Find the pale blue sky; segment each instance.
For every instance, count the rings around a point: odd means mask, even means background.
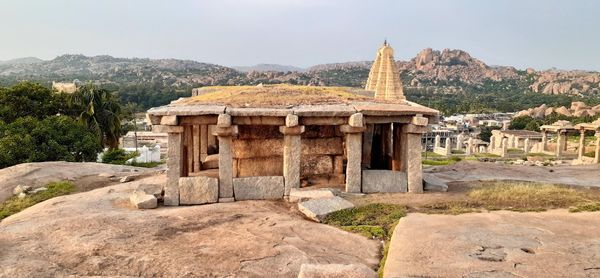
[[[64,53],[92,55],[106,54],[121,57],[178,58],[228,65],[250,65],[260,63],[273,63],[306,66],[323,63],[365,60],[372,60],[377,48],[386,37],[396,51],[396,59],[408,60],[426,46],[436,49],[451,48],[462,49],[491,65],[512,65],[520,68],[533,67],[537,69],[550,68],[600,70],[600,1],[590,0],[557,1],[553,0],[501,0],[497,1],[465,0],[402,1],[386,0],[199,0],[195,1],[179,0],[0,0],[0,60],[29,56],[50,59]]]

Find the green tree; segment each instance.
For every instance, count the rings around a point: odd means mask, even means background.
[[[492,135],[492,130],[497,130],[501,128],[499,127],[492,127],[484,126],[486,127],[482,127],[480,132],[478,136],[479,139],[486,142],[490,142],[490,138]]]
[[[118,147],[118,141],[122,133],[121,125],[122,111],[117,99],[115,96],[106,90],[98,88],[91,84],[89,84],[80,88],[71,96],[70,105],[74,110],[79,112],[78,117],[81,122],[85,123],[88,128],[97,134],[99,140],[103,145],[113,149]]]
[[[15,84],[11,87],[4,88],[0,88],[0,119],[6,123],[12,122],[21,117],[25,117],[30,116],[38,119],[42,119],[49,116],[65,113],[67,106],[67,98],[65,94],[54,93],[49,89],[36,83],[24,82]]]

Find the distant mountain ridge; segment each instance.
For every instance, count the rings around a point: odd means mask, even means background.
[[[6,65],[25,64],[32,64],[37,63],[45,61],[36,57],[24,57],[22,58],[18,58],[4,61],[0,61],[0,65]]]
[[[108,55],[90,56],[66,54],[47,61],[34,58],[17,59],[0,63],[0,85],[4,86],[23,80],[37,81],[48,85],[53,81],[71,81],[75,79],[107,86],[119,94],[124,102],[144,103],[146,107],[159,105],[181,96],[187,96],[193,87],[217,85],[247,85],[285,83],[303,85],[364,87],[372,61],[360,61],[317,65],[304,69],[298,67],[269,64],[234,68],[188,60],[133,58],[116,58]],[[457,106],[459,101],[468,102],[467,107],[455,107],[456,111],[478,110],[488,104],[503,111],[513,111],[525,108],[533,96],[552,95],[565,96],[571,99],[560,98],[563,103],[575,98],[594,97],[600,99],[600,72],[572,70],[568,71],[550,70],[537,71],[532,69],[520,70],[510,66],[490,66],[462,50],[436,50],[425,48],[408,61],[396,61],[408,99],[439,107]],[[537,97],[531,104],[539,106],[543,98]],[[514,107],[517,98],[521,107]],[[447,109],[448,114],[455,110]]]
[[[307,70],[303,68],[288,65],[272,64],[256,64],[258,65],[250,66],[234,66],[233,68],[241,72],[249,72],[253,71],[260,72],[267,72],[271,71],[280,72],[303,72]]]

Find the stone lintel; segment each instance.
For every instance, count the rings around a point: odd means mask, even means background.
[[[273,125],[280,126],[285,124],[285,120],[283,117],[269,116],[235,116],[231,118],[234,125]]]
[[[365,119],[366,124],[373,124],[392,123],[410,123],[412,119],[412,117],[408,116],[366,116]]]
[[[361,133],[365,131],[366,129],[366,127],[355,127],[348,125],[341,125],[340,128],[341,132],[346,133]]]
[[[235,136],[238,134],[238,130],[237,125],[233,125],[235,126],[223,127],[218,127],[218,126],[215,128],[214,135],[221,137],[226,137]]]
[[[217,120],[218,116],[216,115],[200,115],[196,116],[183,116],[179,118],[179,124],[182,125],[213,125],[217,124]]]
[[[364,118],[362,113],[355,113],[349,117],[348,124],[349,126],[354,127],[363,127],[364,125]]]
[[[165,116],[162,116],[161,120],[160,121],[160,125],[173,126],[179,125],[178,124],[178,122],[177,115],[169,115]]]
[[[342,125],[347,124],[347,118],[343,117],[304,117],[300,118],[299,124],[306,125]]]
[[[183,133],[184,129],[184,127],[182,126],[177,126],[159,125],[155,125],[152,127],[152,131],[156,133]]]
[[[280,126],[279,129],[280,132],[285,135],[298,135],[302,134],[305,130],[305,127],[303,126],[293,126],[295,127]]]
[[[288,127],[293,127],[298,126],[299,122],[299,119],[297,115],[292,114],[288,114],[285,119],[285,126]]]
[[[423,134],[427,132],[427,127],[425,126],[418,126],[411,124],[407,124],[409,125],[404,125],[404,132],[412,134]]]

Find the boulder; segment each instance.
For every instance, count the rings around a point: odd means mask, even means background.
[[[340,197],[335,197],[331,198],[319,199],[315,199],[303,202],[298,203],[298,209],[309,218],[317,222],[321,222],[327,215],[333,212],[354,207],[352,203]]]
[[[219,188],[218,183],[218,179],[202,176],[196,177],[183,177],[179,179],[179,197],[181,205],[191,205],[212,203],[216,203],[218,200]]]
[[[125,176],[121,178],[120,181],[121,183],[125,183],[130,182],[134,180],[134,176]]]
[[[13,190],[13,194],[16,195],[20,195],[18,194],[24,193],[24,194],[30,191],[32,187],[27,185],[17,185]]]
[[[147,194],[155,196],[158,199],[162,199],[163,195],[163,189],[162,185],[158,184],[140,184],[137,188],[137,190],[140,190],[146,193]]]
[[[134,190],[130,196],[130,201],[132,205],[139,209],[153,209],[157,207],[158,203],[158,202],[157,198],[152,195],[148,194],[143,191],[139,190]]]
[[[111,173],[102,173],[98,174],[98,177],[103,177],[110,178],[115,177],[115,175]]]
[[[299,273],[298,278],[372,278],[377,277],[377,273],[371,269],[367,266],[362,264],[302,264]]]
[[[208,155],[202,163],[202,168],[203,170],[210,169],[218,169],[219,167],[219,156],[218,154],[214,154],[212,155]]]
[[[292,188],[290,192],[289,199],[289,201],[293,202],[297,202],[309,200],[314,199],[331,198],[335,196],[333,192],[329,189],[325,189],[305,190],[294,188]]]
[[[235,200],[253,200],[276,199],[283,198],[284,192],[284,180],[282,176],[260,176],[257,177],[233,178],[233,185]]]

